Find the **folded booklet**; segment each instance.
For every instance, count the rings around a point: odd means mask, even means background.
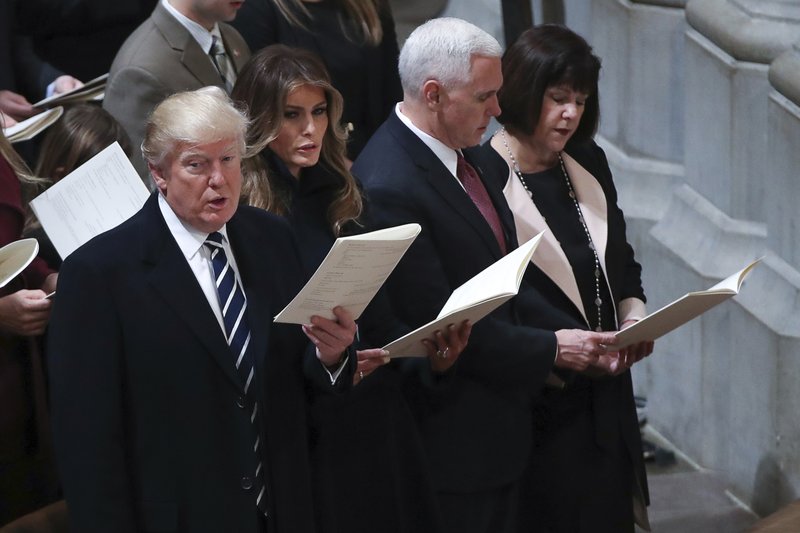
[[[615,349],[621,349],[639,342],[654,340],[666,334],[697,317],[726,300],[739,293],[744,280],[751,271],[761,260],[757,259],[742,269],[707,290],[688,293],[674,301],[617,333],[617,344],[608,348]]]
[[[37,255],[39,248],[38,241],[33,238],[27,238],[14,241],[0,248],[0,289],[6,285],[26,268]]]
[[[58,106],[33,116],[16,124],[3,129],[4,134],[11,144],[28,140],[33,138],[57,121],[64,112],[63,107]]]
[[[530,260],[543,234],[541,232],[530,240],[485,269],[456,289],[445,304],[436,319],[383,347],[393,357],[423,357],[427,355],[423,339],[431,338],[436,330],[443,330],[451,324],[458,325],[469,319],[473,324],[517,294],[522,278]]]
[[[348,310],[354,319],[358,318],[376,294],[421,230],[419,224],[408,224],[357,235],[338,238],[315,273],[297,295],[275,318],[275,322],[302,324],[309,324],[312,315],[333,319],[333,307],[340,306]]]
[[[107,73],[87,82],[82,86],[66,92],[53,95],[37,102],[33,106],[37,108],[45,108],[57,105],[72,104],[81,102],[96,101],[102,100],[108,76]]]

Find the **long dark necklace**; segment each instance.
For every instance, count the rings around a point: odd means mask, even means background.
[[[559,165],[567,186],[568,194],[574,205],[581,225],[583,229],[588,242],[588,245],[593,254],[594,264],[595,298],[594,303],[596,307],[597,313],[596,331],[602,331],[602,300],[600,294],[600,285],[602,273],[598,253],[594,244],[568,173],[561,154],[559,151],[558,155]],[[511,150],[506,137],[505,128],[500,129],[501,139],[511,161],[512,165],[512,169],[530,198],[533,200],[533,195],[527,184],[524,176]]]

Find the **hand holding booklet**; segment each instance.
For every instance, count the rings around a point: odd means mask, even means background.
[[[275,322],[302,324],[309,324],[312,315],[335,319],[332,309],[338,305],[348,310],[354,319],[358,318],[378,291],[421,230],[419,224],[407,224],[358,235],[338,238],[312,277],[298,294],[275,318]]]
[[[445,304],[436,319],[383,347],[383,349],[389,351],[390,357],[423,357],[428,354],[422,340],[432,337],[436,330],[441,330],[452,324],[458,325],[465,320],[476,322],[517,294],[523,276],[529,262],[543,234],[543,231],[515,250],[488,267],[455,290]]]
[[[702,314],[726,300],[739,293],[744,280],[754,267],[760,262],[759,258],[742,269],[707,290],[688,293],[671,303],[617,333],[617,344],[608,348],[613,349],[621,349],[640,342],[654,340],[660,337]]]

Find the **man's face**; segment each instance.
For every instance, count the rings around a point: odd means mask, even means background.
[[[473,56],[471,66],[470,80],[465,84],[451,89],[440,88],[440,107],[437,113],[437,138],[452,149],[459,149],[477,145],[485,132],[491,118],[501,114],[496,94],[502,86],[501,58],[477,56]]]
[[[235,19],[238,10],[244,2],[243,0],[234,1],[230,0],[190,0],[187,7],[191,12],[188,14],[184,13],[190,18],[210,30],[216,22],[229,22]]]
[[[176,215],[184,222],[196,229],[208,233],[218,231],[235,213],[239,199],[241,187],[241,160],[240,151],[241,145],[238,139],[226,139],[212,143],[197,145],[178,144],[171,154],[167,155],[159,167],[149,166],[158,188]]]

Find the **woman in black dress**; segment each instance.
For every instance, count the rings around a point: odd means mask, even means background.
[[[617,195],[605,154],[592,139],[599,118],[597,87],[600,62],[584,39],[562,26],[544,25],[527,30],[503,57],[504,84],[499,94],[501,129],[481,148],[486,170],[502,179],[500,184],[514,215],[519,241],[548,229],[524,278],[537,289],[539,301],[517,302],[529,310],[524,318],[528,324],[556,331],[571,328],[601,331],[615,331],[645,315],[640,267],[627,240],[624,215],[617,204]],[[531,408],[535,430],[531,461],[522,489],[521,531],[572,533],[634,532],[634,522],[646,525],[647,488],[629,366],[652,352],[653,342],[646,342],[603,356],[601,363],[584,373],[561,372],[564,388],[547,388]]]
[[[442,374],[450,368],[466,343],[470,330],[468,324],[428,342],[429,359],[404,364],[403,372],[393,363],[385,364],[385,354],[373,349],[359,352],[359,365],[354,390],[346,395],[313,398],[310,410],[312,462],[318,530],[325,532],[439,532],[439,519],[419,437],[401,391],[404,371],[413,371],[416,364],[428,364]],[[308,51],[274,44],[255,55],[239,75],[231,97],[248,108],[251,120],[247,143],[256,154],[244,163],[243,201],[286,216],[296,234],[303,262],[309,272],[314,272],[338,236],[361,232],[366,208],[358,184],[345,165],[344,134],[338,126],[341,113],[341,95],[333,88],[322,63]],[[362,346],[381,346],[409,331],[393,319],[386,299],[379,293],[359,320],[359,333]]]

